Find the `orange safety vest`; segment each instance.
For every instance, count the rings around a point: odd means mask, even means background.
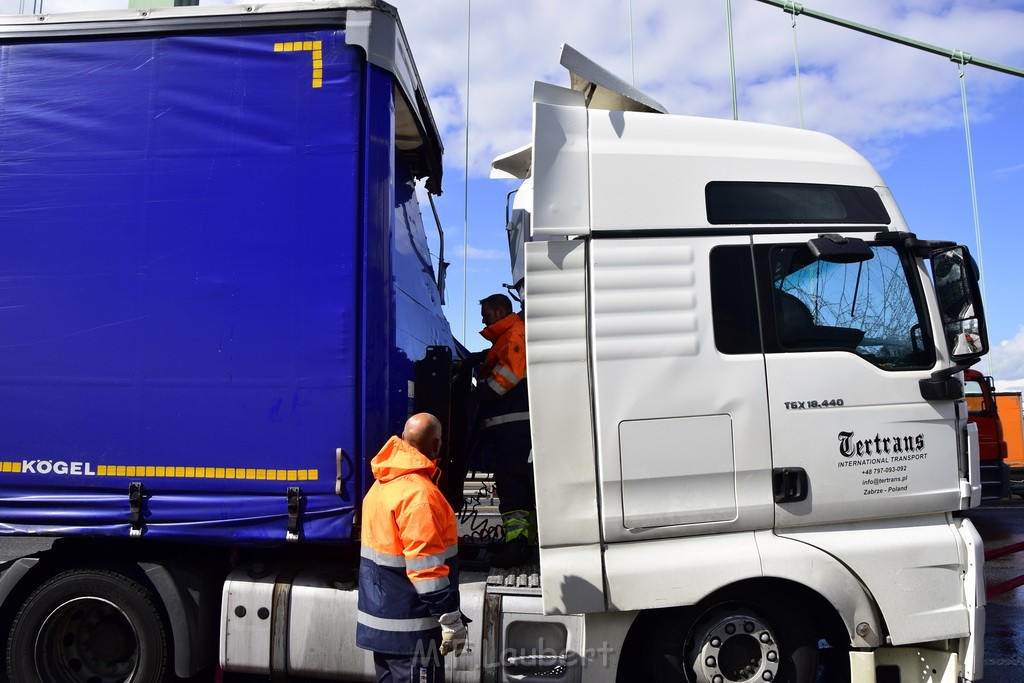
[[[483,329],[480,334],[492,344],[480,369],[480,379],[488,384],[496,394],[503,395],[510,391],[522,380],[526,378],[526,361],[525,324],[518,315],[511,313],[495,323]]]
[[[483,329],[480,334],[492,344],[480,369],[479,378],[483,394],[480,409],[481,429],[516,422],[528,423],[529,417],[526,384],[526,359],[525,324],[518,314],[511,313],[499,321]]]
[[[412,656],[430,641],[440,642],[439,616],[459,609],[457,548],[458,534],[454,512],[432,479],[437,469],[432,461],[398,436],[391,438],[370,463],[375,481],[363,501],[357,625],[357,646],[380,653]]]

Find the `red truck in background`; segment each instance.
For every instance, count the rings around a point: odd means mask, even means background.
[[[969,369],[964,371],[964,388],[969,414],[969,421],[977,425],[980,447],[980,460],[983,500],[998,500],[1010,497],[1010,468],[1006,461],[1007,457],[1007,443],[1004,439],[1003,425],[997,405],[993,379],[975,370]]]

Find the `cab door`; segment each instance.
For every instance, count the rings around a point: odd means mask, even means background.
[[[929,377],[937,361],[921,286],[924,270],[899,243],[870,243],[871,259],[853,263],[832,263],[816,259],[808,247],[806,234],[755,236],[754,258],[761,305],[773,465],[778,483],[785,476],[789,486],[776,491],[776,527],[786,527],[926,513],[956,508],[960,497],[953,401],[924,401],[917,381]]]
[[[626,541],[769,528],[773,523],[772,477],[764,358],[760,348],[749,236],[592,239],[590,259],[591,356],[603,534],[605,542]],[[712,313],[745,322],[746,330],[726,334]],[[737,257],[747,276],[734,272]]]

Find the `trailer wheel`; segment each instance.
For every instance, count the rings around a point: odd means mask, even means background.
[[[58,574],[42,584],[28,597],[15,616],[8,640],[7,673],[10,681],[45,681],[57,683],[158,683],[167,677],[170,658],[164,621],[150,590],[138,582],[121,574],[106,569],[75,569]]]
[[[813,683],[817,672],[817,644],[810,624],[781,610],[766,612],[745,603],[729,603],[718,605],[708,610],[696,620],[686,639],[684,660],[687,667],[687,673],[695,683],[749,683],[771,681],[778,683]]]

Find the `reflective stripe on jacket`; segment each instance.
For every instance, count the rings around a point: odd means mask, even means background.
[[[518,428],[528,428],[529,416],[526,383],[526,363],[525,324],[517,314],[511,313],[495,323],[483,329],[480,334],[492,344],[479,371],[480,424],[483,429],[513,423],[521,423]]]
[[[357,646],[380,653],[410,655],[440,643],[439,615],[459,609],[457,549],[458,534],[454,512],[432,480],[436,467],[427,457],[398,437],[392,437],[371,462],[371,469],[376,480],[363,501],[357,625]]]

